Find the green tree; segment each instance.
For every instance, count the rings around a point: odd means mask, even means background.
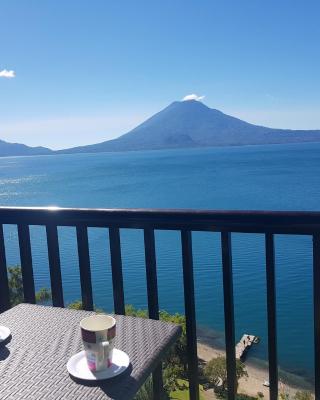
[[[142,387],[140,389],[134,398],[134,400],[151,400],[154,398],[153,395],[153,387],[151,375],[146,381]],[[162,399],[160,400],[169,400],[169,396],[165,393],[162,393],[160,398]]]
[[[170,393],[174,391],[182,389],[181,388],[181,386],[179,382],[183,373],[182,367],[180,365],[176,364],[171,364],[167,362],[163,370],[163,384],[165,392],[169,394]]]
[[[11,306],[14,306],[24,301],[23,284],[21,266],[16,266],[14,267],[8,267],[8,279],[10,299]],[[51,294],[49,290],[45,288],[41,288],[36,294],[36,303],[44,303],[51,299]]]
[[[185,316],[177,313],[175,314],[170,314],[165,311],[161,311],[159,316],[162,321],[174,323],[181,326],[182,330],[182,333],[180,337],[176,342],[171,351],[167,355],[165,363],[174,364],[180,367],[180,372],[182,366],[184,375],[186,374],[188,361],[187,356],[187,348],[186,325],[186,321]]]
[[[163,374],[164,390],[167,395],[171,392],[179,388],[179,384],[178,380],[182,378],[186,378],[187,362],[187,351],[186,328],[186,323],[185,316],[177,313],[175,314],[170,314],[165,311],[159,311],[159,319],[166,322],[171,322],[180,325],[182,329],[182,333],[180,337],[172,348],[168,353],[163,361]],[[126,315],[143,318],[148,318],[148,314],[147,310],[136,309],[133,305],[125,305],[125,311]]]
[[[40,288],[36,293],[36,302],[42,304],[47,302],[47,301],[51,300],[51,291],[46,288]]]
[[[312,396],[311,392],[307,391],[297,391],[294,396],[294,400],[312,400],[313,397]]]
[[[219,357],[211,359],[206,365],[204,369],[204,374],[210,383],[217,387],[217,386],[221,386],[221,390],[224,392],[227,391],[227,377],[226,358],[220,355]],[[245,366],[240,360],[236,360],[236,386],[238,386],[238,380],[243,377],[248,377],[248,374],[245,368]]]
[[[168,322],[174,323],[180,325],[182,329],[182,334],[173,347],[167,355],[164,361],[164,368],[168,365],[177,365],[180,369],[180,378],[186,372],[187,368],[187,350],[186,327],[186,321],[185,316],[177,313],[175,314],[170,314],[166,311],[161,310],[159,313],[159,319],[163,321]],[[148,318],[148,314],[147,310],[136,309],[133,305],[125,305],[125,311],[126,315],[143,318]],[[177,371],[179,369],[174,369]]]
[[[134,400],[149,400],[153,398],[153,388],[152,381],[151,377],[149,377],[140,389],[134,398]]]

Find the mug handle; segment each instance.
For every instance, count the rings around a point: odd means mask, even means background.
[[[105,354],[108,352],[110,345],[109,341],[103,341],[105,342],[101,342],[101,345],[103,349],[104,357],[107,357],[108,355],[109,354]]]

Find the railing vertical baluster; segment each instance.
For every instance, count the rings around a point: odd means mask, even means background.
[[[47,240],[47,244],[49,264],[51,284],[52,300],[53,306],[60,307],[64,307],[63,291],[62,284],[61,270],[59,248],[57,226],[53,225],[47,225],[46,228]]]
[[[109,230],[110,255],[111,257],[112,280],[113,286],[114,308],[116,314],[124,315],[125,313],[124,291],[123,286],[122,261],[121,254],[120,233],[118,228],[110,227]]]
[[[320,234],[318,233],[313,236],[313,292],[314,314],[314,357],[315,379],[315,399],[320,400]]]
[[[233,292],[232,256],[231,245],[231,236],[230,232],[222,232],[221,235],[222,257],[223,277],[224,308],[225,330],[226,352],[227,375],[228,397],[229,400],[234,400],[236,393],[236,369],[235,346],[235,336],[234,315]]]
[[[79,261],[80,276],[81,288],[82,302],[84,310],[93,310],[92,282],[91,281],[90,258],[89,251],[88,236],[88,232],[87,227],[79,224],[76,228],[77,236],[77,242]]]
[[[148,301],[149,318],[157,320],[159,319],[158,289],[157,284],[156,254],[155,251],[155,242],[154,231],[151,229],[145,229],[144,232],[145,259],[146,265],[147,289]]]
[[[24,301],[28,303],[36,303],[35,295],[34,278],[33,273],[32,258],[30,238],[30,233],[29,226],[25,224],[18,224],[18,234],[20,253],[21,266],[23,286],[24,296]]]
[[[1,223],[0,228],[0,313],[10,308],[10,296],[8,282],[8,277],[6,257],[4,238],[3,230],[3,226]]]
[[[145,229],[144,232],[145,261],[146,265],[147,290],[148,302],[148,306],[149,318],[157,320],[159,319],[158,289],[157,282],[156,256],[155,247],[155,243],[154,230],[150,229]],[[154,400],[160,400],[163,389],[162,368],[161,362],[160,364],[155,370],[153,374],[153,396]]]
[[[277,353],[276,308],[276,297],[275,274],[275,263],[274,240],[273,234],[266,233],[265,238],[266,264],[267,295],[267,305],[268,327],[268,348],[269,368],[270,396],[270,400],[277,400],[278,396],[278,376]]]
[[[193,269],[192,244],[191,231],[182,230],[181,233],[182,255],[183,269],[184,295],[185,306],[186,324],[187,347],[188,365],[189,389],[190,400],[199,400],[198,364],[197,349],[196,319],[195,310],[194,286]]]

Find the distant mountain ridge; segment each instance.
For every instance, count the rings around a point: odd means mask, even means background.
[[[23,144],[15,143],[11,143],[1,140],[0,141],[0,157],[9,156],[18,156],[39,155],[43,155],[55,153],[53,151],[47,148],[39,146],[37,147],[31,147]]]
[[[98,152],[140,150],[154,150],[159,149],[201,147],[228,146],[264,144],[297,143],[304,142],[320,142],[320,130],[297,130],[275,129],[251,124],[234,117],[225,114],[218,110],[212,109],[200,102],[195,100],[174,102],[129,132],[115,139],[96,144],[66,149],[59,152],[67,153]]]
[[[61,154],[108,152],[181,148],[225,146],[255,145],[313,142],[320,142],[320,130],[297,130],[277,129],[254,125],[223,113],[218,110],[209,108],[201,102],[194,100],[174,102],[127,133],[118,138],[91,145],[76,147],[55,151],[42,147],[31,147],[19,144],[0,141],[0,156],[47,154]]]

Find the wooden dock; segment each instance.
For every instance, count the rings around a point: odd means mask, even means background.
[[[248,350],[251,348],[252,344],[258,343],[259,342],[259,338],[256,336],[252,335],[244,334],[241,339],[237,344],[235,349],[236,351],[236,359],[243,360]]]

